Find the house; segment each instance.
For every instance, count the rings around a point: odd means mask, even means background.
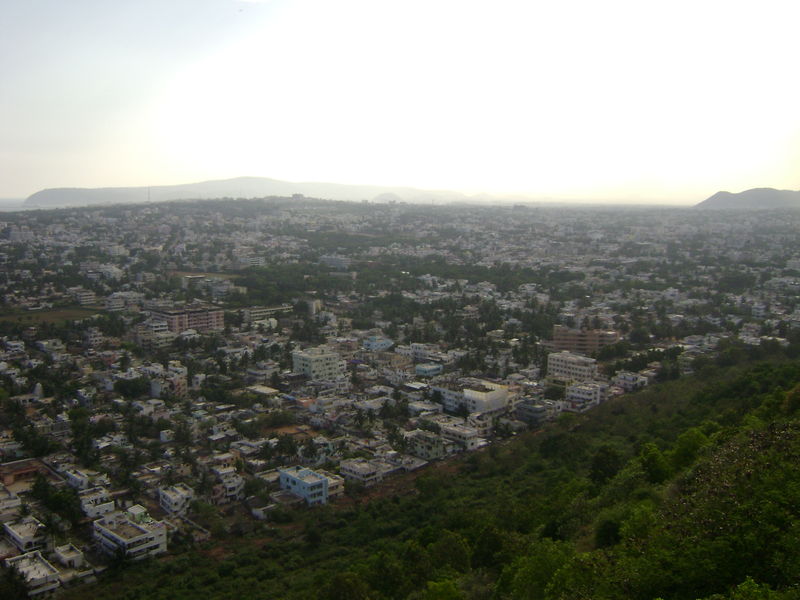
[[[125,512],[114,511],[93,522],[93,536],[101,550],[112,556],[123,556],[132,560],[140,560],[150,556],[154,556],[165,553],[167,549],[167,525],[160,521],[154,521],[138,523],[131,519]]]
[[[211,502],[217,505],[228,504],[243,498],[244,480],[236,471],[234,467],[214,467],[211,472],[218,478],[216,484],[212,487]]]
[[[438,434],[426,430],[418,429],[409,433],[406,437],[408,444],[408,452],[414,456],[428,461],[442,458],[450,454],[454,447],[453,442],[447,441]]]
[[[194,498],[194,492],[192,488],[182,482],[165,488],[159,488],[159,505],[168,513],[178,516],[183,516],[188,510]]]
[[[632,392],[647,386],[649,382],[647,378],[638,373],[623,371],[619,371],[612,379],[612,384],[620,388],[626,392]]]
[[[441,424],[441,433],[442,437],[456,443],[465,450],[472,450],[478,447],[479,439],[478,431],[473,427],[453,423]]]
[[[85,490],[99,485],[106,486],[111,485],[107,475],[88,469],[83,470],[72,468],[64,471],[63,474],[68,485],[79,490]]]
[[[29,597],[37,597],[55,590],[60,586],[58,570],[42,556],[39,550],[20,555],[6,560],[5,565],[20,574],[24,581]]]
[[[27,516],[12,522],[7,522],[3,524],[4,531],[7,538],[20,552],[25,553],[41,550],[49,551],[51,540],[46,527],[39,520],[32,516]]]
[[[297,466],[279,469],[280,477],[280,485],[281,489],[289,491],[303,498],[308,505],[325,504],[328,502],[328,478],[310,469]]]
[[[78,492],[79,498],[83,512],[90,518],[96,518],[112,512],[115,508],[114,501],[110,499],[107,489],[101,485]]]
[[[341,461],[339,467],[340,473],[346,481],[350,481],[359,483],[367,487],[374,485],[382,481],[384,473],[379,467],[371,462],[364,459],[348,459]]]
[[[14,514],[18,511],[21,506],[21,500],[17,494],[10,490],[0,482],[0,520],[2,520],[4,516]]]
[[[582,412],[605,401],[607,397],[608,385],[604,383],[592,382],[584,382],[570,385],[566,387],[564,400],[565,404],[564,410],[575,412]]]

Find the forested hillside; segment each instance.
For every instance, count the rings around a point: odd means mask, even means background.
[[[655,386],[647,391],[613,400],[584,415],[563,415],[559,422],[407,478],[382,497],[354,499],[322,508],[280,514],[281,522],[262,529],[243,527],[206,547],[185,544],[183,552],[104,575],[96,586],[68,591],[67,599],[91,596],[97,600],[317,598],[342,599],[652,599],[800,599],[800,439],[800,362],[784,362],[705,371],[701,375]]]

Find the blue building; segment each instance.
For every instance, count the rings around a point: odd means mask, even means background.
[[[308,505],[324,504],[328,502],[328,478],[310,469],[302,467],[297,466],[279,469],[280,479],[280,487],[304,499]]]
[[[392,347],[394,343],[391,339],[381,336],[373,335],[364,339],[363,344],[364,349],[371,351],[385,351]]]

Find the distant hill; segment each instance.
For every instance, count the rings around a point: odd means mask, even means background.
[[[302,195],[320,199],[358,201],[363,200],[423,202],[464,200],[468,197],[458,192],[422,190],[413,188],[309,182],[297,183],[259,177],[240,177],[232,179],[208,181],[197,183],[164,186],[93,188],[55,188],[42,190],[31,195],[25,201],[26,207],[50,207],[167,201],[174,200],[219,198],[223,197],[244,198]]]
[[[704,209],[741,209],[750,210],[784,208],[800,208],[800,191],[779,190],[771,188],[756,188],[737,193],[732,193],[724,191],[718,192],[694,207]]]

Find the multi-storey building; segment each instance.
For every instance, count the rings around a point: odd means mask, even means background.
[[[132,560],[140,560],[147,557],[162,554],[167,551],[167,525],[160,521],[153,521],[141,523],[133,522],[126,513],[119,512],[112,512],[93,522],[94,538],[103,551],[113,556],[121,555]]]
[[[274,307],[253,307],[242,309],[241,312],[242,318],[244,323],[248,324],[270,318],[283,313],[291,313],[293,309],[290,304],[284,304]]]
[[[405,437],[408,444],[409,453],[416,457],[426,460],[433,460],[440,459],[451,453],[455,446],[454,442],[448,441],[441,436],[430,431],[418,429],[411,432]]]
[[[472,450],[478,447],[479,437],[478,431],[475,428],[468,426],[452,423],[446,423],[441,426],[441,435],[446,439],[456,443],[465,450]]]
[[[649,382],[648,378],[638,373],[623,371],[619,371],[612,379],[612,384],[622,389],[626,392],[632,392],[647,386]]]
[[[565,410],[576,412],[581,412],[599,404],[607,399],[608,385],[604,383],[594,382],[584,382],[567,386],[565,393]]]
[[[603,347],[617,343],[620,339],[619,333],[613,330],[587,329],[575,329],[560,325],[554,325],[553,330],[553,339],[551,343],[552,348],[557,351],[568,351],[588,355],[593,354]]]
[[[547,376],[549,379],[567,382],[574,381],[588,381],[596,378],[598,374],[597,360],[566,351],[561,352],[548,354],[547,363]]]
[[[379,467],[371,462],[364,459],[347,459],[341,461],[339,466],[340,474],[348,481],[352,481],[360,483],[367,487],[378,483],[383,479],[384,472]]]
[[[317,347],[299,351],[292,352],[293,366],[293,372],[305,375],[312,380],[334,380],[339,379],[345,376],[345,366],[340,356],[324,347]]]
[[[243,498],[244,494],[244,480],[236,471],[234,467],[216,467],[212,469],[212,473],[216,476],[217,482],[212,488],[211,499],[212,503],[218,505],[228,504]]]
[[[439,394],[445,410],[452,412],[464,410],[469,413],[491,411],[501,409],[508,405],[508,386],[473,378],[463,378],[455,385],[432,386],[431,390]]]
[[[328,501],[332,500],[344,494],[344,478],[336,474],[323,470],[317,470],[316,472],[328,480]]]
[[[13,514],[19,510],[22,503],[20,497],[15,493],[0,482],[0,519],[5,515],[9,515]]]
[[[90,488],[79,492],[79,498],[83,512],[90,518],[95,518],[112,512],[115,508],[114,502],[110,497],[106,488],[101,486]]]
[[[165,488],[159,488],[159,504],[166,512],[173,515],[182,516],[187,512],[194,498],[194,492],[191,487],[183,483],[179,483]]]
[[[323,504],[328,503],[328,477],[306,468],[296,466],[279,469],[281,488],[303,498],[308,505]]]
[[[174,333],[179,333],[191,329],[201,332],[212,331],[220,331],[224,329],[224,311],[210,306],[186,306],[181,308],[154,308],[150,310],[152,318],[166,322],[168,330]]]

